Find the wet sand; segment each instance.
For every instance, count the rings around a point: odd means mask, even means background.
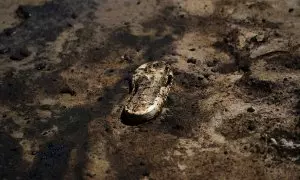
[[[143,1],[135,0],[1,0],[0,5],[0,111],[0,179],[252,179],[299,179],[300,171],[300,2],[296,0],[285,1],[279,0],[266,0],[262,1],[248,0],[147,0]],[[143,63],[162,59],[172,65],[174,72],[174,83],[165,106],[160,116],[149,122],[135,126],[129,126],[122,123],[120,117],[125,100],[128,94],[128,78],[137,67]]]

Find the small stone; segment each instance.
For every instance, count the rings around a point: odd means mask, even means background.
[[[194,58],[189,58],[187,61],[187,63],[196,64],[197,60]]]
[[[121,59],[127,61],[131,61],[132,59],[129,55],[125,54],[122,56],[121,55]]]
[[[46,63],[40,63],[35,65],[35,69],[40,70],[42,70],[46,68]]]
[[[109,69],[105,71],[104,74],[109,75],[110,75],[116,71],[113,69]]]
[[[48,133],[48,131],[46,131],[41,134],[44,136],[46,136]]]
[[[204,75],[203,76],[207,79],[209,79],[209,78],[212,74],[213,73],[206,72],[202,74]]]
[[[75,23],[73,20],[67,20],[67,22],[66,22],[68,27],[74,27]]]
[[[4,33],[8,36],[14,36],[12,35],[16,34],[16,29],[14,28],[8,28],[4,30]]]
[[[22,47],[21,49],[20,47],[20,54],[25,57],[27,57],[31,55],[31,51],[26,47]]]
[[[214,59],[216,60],[210,61],[209,61],[206,63],[208,67],[213,67],[217,65],[218,61],[219,60]]]
[[[44,123],[48,123],[48,120],[46,119],[40,119],[40,122]]]
[[[255,37],[255,38],[257,42],[263,42],[265,40],[265,36],[262,34],[260,34]]]
[[[248,127],[249,132],[250,131],[254,131],[256,128],[255,124],[251,123],[250,123]]]
[[[289,8],[288,12],[291,13],[295,10],[293,8]]]
[[[62,94],[70,94],[71,96],[75,96],[76,94],[76,92],[69,87],[65,87],[61,89],[60,92]]]
[[[292,140],[289,140],[289,141],[284,138],[283,138],[279,141],[280,143],[280,145],[288,149],[294,149],[294,148],[299,146],[299,144],[295,144]]]
[[[10,59],[15,61],[19,61],[24,59],[24,56],[23,56],[18,52],[15,53],[10,56]]]
[[[31,17],[32,15],[30,11],[27,7],[23,6],[19,6],[17,10],[16,11],[17,15],[21,18],[27,19]]]
[[[52,116],[52,112],[47,110],[37,110],[37,115],[41,118],[47,119],[45,118],[51,118]]]
[[[142,175],[145,176],[149,176],[150,174],[151,173],[147,170],[149,169],[145,169]]]
[[[205,86],[209,85],[209,81],[207,79],[203,79],[201,82],[201,84]]]
[[[201,81],[202,80],[206,78],[201,74],[199,74],[197,78],[197,79]]]
[[[186,169],[187,167],[187,166],[183,164],[184,165],[182,165],[178,163],[178,168],[182,171]]]
[[[96,174],[91,172],[87,172],[86,175],[91,178],[95,177],[96,175]]]
[[[73,12],[71,16],[74,20],[75,19],[78,17],[77,13]]]
[[[247,112],[251,112],[249,113],[255,112],[255,109],[253,107],[249,107],[247,110]]]
[[[57,103],[56,100],[48,98],[44,99],[43,99],[39,101],[40,105],[50,105],[51,106],[56,104]]]
[[[174,151],[174,156],[181,156],[183,154],[177,150]]]
[[[273,138],[270,139],[273,145],[277,145],[278,144],[276,140]]]
[[[215,67],[211,69],[211,72],[215,72],[214,73],[218,72],[218,68],[215,68]]]
[[[135,46],[136,52],[140,52],[142,50],[142,46],[138,45],[136,47]]]

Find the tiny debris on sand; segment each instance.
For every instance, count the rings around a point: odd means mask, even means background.
[[[0,0],[0,7],[0,167],[0,179],[183,179],[300,179],[300,118],[300,25],[299,21],[300,11],[299,1],[267,0],[225,0],[156,0],[150,1],[128,0]],[[139,66],[154,61],[165,61],[173,68],[174,81],[161,113],[155,119],[133,126],[129,126],[123,123],[120,118],[124,107],[129,97],[131,76]]]

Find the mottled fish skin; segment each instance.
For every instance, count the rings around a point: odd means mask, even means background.
[[[152,119],[159,114],[166,100],[172,84],[173,79],[173,75],[172,71],[170,67],[166,62],[160,61],[156,61],[154,62],[146,63],[137,68],[132,78],[132,90],[129,98],[127,103],[124,108],[123,112],[127,120],[135,122],[144,122]]]

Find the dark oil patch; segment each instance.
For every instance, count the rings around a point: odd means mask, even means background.
[[[4,30],[4,32],[0,33],[0,42],[4,44],[8,47],[12,49],[17,49],[21,47],[25,47],[29,45],[34,46],[39,49],[45,47],[46,43],[50,41],[55,41],[58,36],[64,29],[68,28],[68,21],[72,16],[74,12],[80,14],[89,7],[89,8],[93,7],[94,3],[92,0],[83,1],[79,0],[72,1],[70,0],[53,0],[42,5],[34,6],[28,5],[20,6],[17,13],[27,17],[23,21],[23,22],[12,28],[10,28],[10,32],[14,32],[7,35],[8,30]]]
[[[35,121],[30,127],[26,129],[24,135],[29,139],[39,139],[45,142],[41,144],[40,150],[36,154],[33,165],[28,172],[26,176],[30,179],[62,179],[64,176],[68,168],[68,164],[71,150],[75,147],[78,147],[76,156],[80,159],[85,159],[85,154],[82,149],[88,138],[88,124],[91,119],[91,113],[87,109],[79,107],[73,107],[75,108],[67,109],[61,113],[59,118],[50,120],[46,124],[45,122]],[[54,125],[59,129],[49,137],[47,137],[47,134],[41,133],[48,129],[53,127]],[[82,170],[85,161],[77,163],[78,168],[76,173],[81,176],[83,175]]]
[[[0,99],[2,103],[20,103],[26,100],[27,98],[26,96],[29,89],[31,89],[31,87],[28,87],[26,83],[26,80],[22,78],[10,77],[8,77],[3,79],[4,81],[0,86]]]
[[[10,136],[2,132],[0,132],[0,178],[3,179],[11,179],[14,177],[21,176],[23,172],[21,167],[24,165],[22,161],[22,149],[17,140]]]
[[[66,171],[70,154],[71,148],[72,146],[67,144],[63,142],[57,142],[53,141],[55,142],[50,142],[46,144],[45,145],[37,154],[33,166],[30,171],[28,175],[29,179],[36,179],[34,180],[43,179],[62,179],[65,171]]]

